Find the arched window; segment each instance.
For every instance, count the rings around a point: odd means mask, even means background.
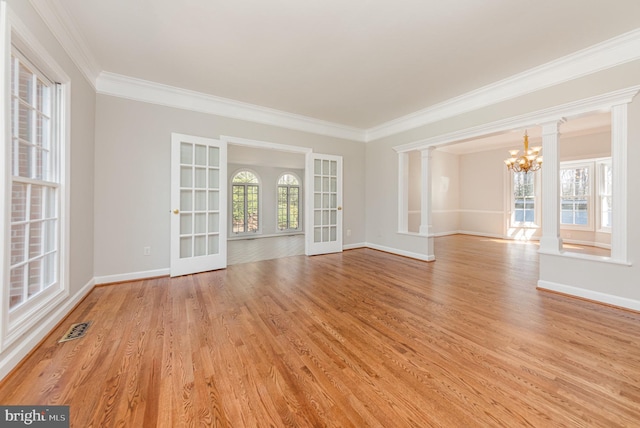
[[[278,179],[277,194],[277,226],[279,231],[294,230],[300,230],[300,184],[298,178],[294,175],[290,173],[285,173]]]
[[[244,170],[235,174],[232,179],[232,233],[240,233],[257,232],[259,229],[259,181],[257,176],[250,171]]]

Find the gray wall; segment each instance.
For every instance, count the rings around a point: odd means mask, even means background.
[[[342,238],[345,245],[365,242],[365,226],[364,167],[365,144],[361,143],[205,114],[102,95],[97,96],[95,192],[95,276],[105,276],[144,272],[169,268],[170,226],[170,141],[172,132],[215,138],[221,135],[310,148],[315,152],[343,156],[344,176],[344,231],[351,228],[351,236]],[[151,246],[151,256],[143,256],[144,246]]]

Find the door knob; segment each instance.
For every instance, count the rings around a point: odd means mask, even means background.
[[[339,206],[338,205],[337,210],[342,210],[342,208],[343,207]]]
[[[173,212],[175,214],[179,214],[179,209],[174,209]]]

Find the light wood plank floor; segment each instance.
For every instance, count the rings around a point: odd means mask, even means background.
[[[591,427],[640,426],[640,314],[536,290],[537,268],[537,245],[458,235],[436,239],[437,262],[426,263],[367,249],[314,257],[299,256],[231,266],[226,270],[172,279],[165,278],[98,287],[0,388],[0,404],[69,404],[74,427],[288,426],[297,427],[474,427],[478,426]],[[72,322],[94,320],[85,338],[61,344],[55,343]]]

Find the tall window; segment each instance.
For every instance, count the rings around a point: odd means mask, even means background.
[[[282,231],[291,230],[300,230],[299,202],[300,188],[299,180],[292,174],[287,173],[282,175],[278,181],[277,192],[277,218],[278,230]]]
[[[14,47],[11,54],[11,108],[10,112],[11,144],[9,149],[11,166],[9,179],[11,188],[10,217],[9,310],[16,309],[58,283],[59,279],[60,243],[60,177],[61,147],[55,136],[59,114],[56,107],[57,85],[45,76]]]
[[[256,233],[259,229],[259,181],[257,177],[254,173],[245,170],[236,173],[232,179],[232,233],[247,233],[251,232]]]
[[[612,181],[613,173],[610,159],[597,164],[599,169],[599,182],[600,212],[600,229],[610,229],[612,225],[612,187],[613,179]]]
[[[586,227],[591,225],[591,186],[590,181],[591,173],[591,169],[589,165],[573,165],[570,167],[561,167],[560,172],[561,200],[561,214],[560,219],[561,225],[567,225],[582,226]]]
[[[527,173],[523,172],[513,172],[513,199],[514,203],[512,211],[512,223],[517,224],[536,223],[535,180],[535,174],[531,172]]]

